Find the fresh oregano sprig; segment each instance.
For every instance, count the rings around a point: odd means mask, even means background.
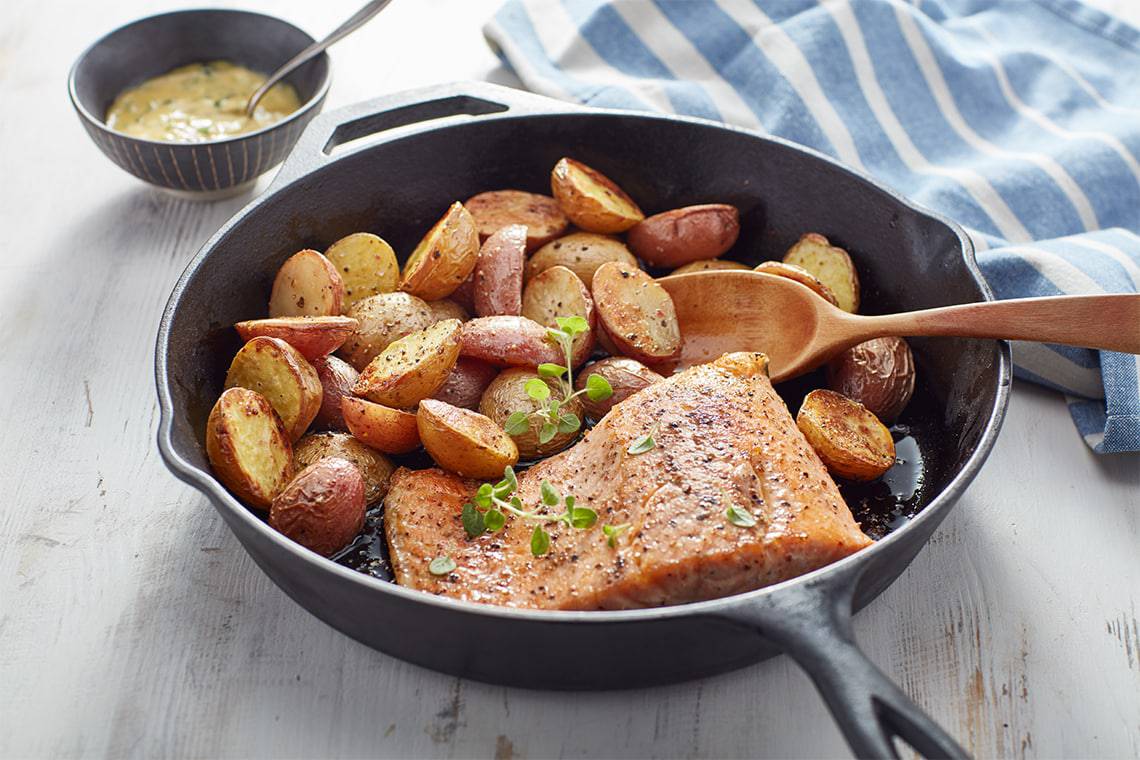
[[[542,423],[537,434],[540,445],[547,443],[560,433],[565,434],[576,433],[581,427],[581,420],[575,413],[562,410],[576,397],[584,394],[592,401],[602,401],[612,396],[613,390],[609,382],[599,374],[590,374],[584,389],[575,392],[573,386],[573,345],[577,337],[589,329],[589,324],[582,316],[556,317],[557,327],[547,329],[547,337],[562,349],[566,366],[552,363],[538,364],[537,371],[540,377],[529,380],[524,387],[528,396],[542,405],[536,412],[515,411],[507,419],[503,429],[511,436],[523,435],[529,428],[532,417],[538,417]],[[549,385],[543,378],[554,379],[558,385],[558,394],[553,394]]]

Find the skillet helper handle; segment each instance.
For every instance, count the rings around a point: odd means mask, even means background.
[[[859,758],[899,758],[892,738],[900,737],[926,758],[970,758],[969,754],[876,666],[856,645],[852,627],[853,584],[838,585],[817,580],[801,588],[765,598],[765,605],[732,611],[731,616],[735,622],[747,624],[794,659],[805,670],[820,692],[855,756]]]
[[[368,137],[370,145],[385,141],[385,133],[429,121],[461,121],[488,115],[507,114],[512,115],[550,113],[584,110],[583,107],[507,87],[479,82],[460,82],[405,91],[361,102],[319,115],[310,122],[287,157],[268,190],[273,191],[329,162],[333,151],[342,145]]]
[[[935,335],[1034,341],[1140,354],[1140,294],[1110,294],[1106,295],[1080,295],[1016,299],[959,305],[906,313],[862,318],[851,323],[869,338],[889,335],[902,337]]]

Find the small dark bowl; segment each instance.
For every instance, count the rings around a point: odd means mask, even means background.
[[[106,126],[104,117],[110,104],[122,91],[175,68],[197,62],[225,60],[268,74],[315,40],[295,26],[271,16],[234,10],[188,10],[147,17],[121,27],[100,38],[78,58],[69,75],[69,96],[86,130],[98,147],[121,168],[155,186],[200,197],[237,194],[267,170],[281,162],[323,103],[331,80],[328,54],[323,54],[294,71],[285,80],[296,88],[302,104],[297,111],[275,124],[255,132],[202,143],[179,143],[147,140],[119,133]]]

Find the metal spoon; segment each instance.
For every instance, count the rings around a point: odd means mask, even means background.
[[[326,49],[359,28],[390,4],[393,0],[373,0],[364,6],[340,26],[323,39],[314,43],[303,50],[271,74],[263,84],[250,96],[245,109],[247,116],[253,117],[257,104],[267,91],[295,69],[321,53]]]
[[[950,336],[1022,340],[1063,344],[1140,354],[1140,294],[1059,296],[964,304],[926,310],[878,316],[861,316],[841,311],[802,284],[783,277],[747,271],[707,271],[668,276],[659,281],[674,301],[683,339],[681,367],[706,362],[730,351],[759,351],[768,354],[773,382],[797,376],[820,366],[845,349],[875,337]]]

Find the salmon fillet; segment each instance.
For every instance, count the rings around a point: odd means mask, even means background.
[[[385,531],[397,583],[447,597],[514,607],[580,610],[638,608],[710,599],[755,589],[803,574],[844,557],[872,543],[855,522],[838,489],[770,383],[763,354],[732,353],[648,387],[619,404],[575,446],[520,473],[518,493],[526,509],[541,508],[540,484],[543,479],[599,514],[595,527],[581,531],[556,522],[544,524],[550,536],[550,553],[536,558],[529,547],[534,521],[509,516],[503,530],[469,539],[461,525],[461,510],[479,484],[438,469],[413,471],[401,467],[393,476],[385,504]],[[757,524],[740,528],[726,517],[730,506],[751,513]],[[429,572],[431,559],[448,555],[457,567],[442,577]],[[637,456],[627,452],[631,443],[651,431],[657,446]],[[601,528],[605,525],[630,524],[610,548]],[[544,511],[560,515],[562,506]]]

